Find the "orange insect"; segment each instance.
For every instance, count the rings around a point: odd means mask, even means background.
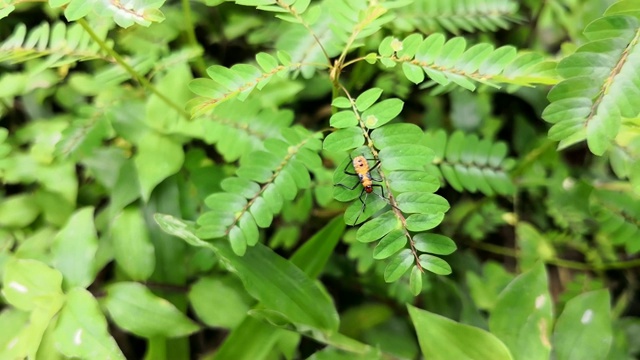
[[[380,182],[383,180],[372,177],[371,172],[381,165],[379,160],[370,168],[368,160],[374,160],[365,158],[364,155],[353,157],[351,163],[356,173],[348,172],[347,170],[350,164],[348,163],[344,170],[344,173],[350,175],[358,176],[359,182],[350,187],[343,184],[335,184],[349,190],[354,190],[358,185],[362,185],[363,188],[359,196],[362,206],[361,210],[353,224],[357,223],[359,218],[365,210],[367,196],[371,193],[373,193],[386,201],[387,200],[384,195],[384,187],[380,184],[376,184],[373,182]],[[382,195],[378,194],[374,192],[374,187],[378,187],[381,189]],[[361,196],[365,195],[364,200]]]

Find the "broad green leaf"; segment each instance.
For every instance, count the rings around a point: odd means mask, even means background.
[[[604,289],[581,294],[567,302],[562,313],[559,317],[554,330],[553,341],[555,358],[559,360],[597,359],[608,359],[609,350],[613,342],[610,296],[608,291]]]
[[[422,353],[426,359],[441,360],[512,360],[513,358],[505,345],[494,335],[482,329],[468,325],[459,323],[439,315],[407,305],[409,313],[415,328]]]
[[[66,302],[60,313],[54,333],[57,349],[67,357],[71,357],[91,359],[126,359],[108,330],[107,321],[96,300],[89,292],[81,288],[73,288],[67,295]]]
[[[60,231],[55,237],[52,246],[52,265],[61,272],[64,277],[65,285],[72,287],[76,286],[83,287],[88,287],[94,280],[96,274],[99,269],[95,269],[94,258],[98,248],[98,240],[93,218],[94,210],[92,207],[86,207],[76,211]]]
[[[0,353],[4,355],[5,357],[9,355],[18,355],[14,353],[12,354],[8,346],[19,339],[18,335],[23,328],[28,324],[30,314],[12,307],[10,308],[5,308],[0,314]]]
[[[8,303],[18,309],[25,311],[30,311],[41,305],[43,301],[48,301],[48,299],[57,297],[62,298],[63,295],[61,287],[62,283],[62,274],[57,270],[51,268],[45,264],[36,260],[18,259],[12,259],[5,263],[2,284],[3,284],[2,293]]]
[[[260,243],[253,247],[249,248],[244,256],[240,257],[234,255],[229,245],[223,242],[208,243],[200,240],[193,234],[189,224],[168,215],[156,214],[154,217],[164,230],[183,239],[192,245],[210,248],[226,261],[243,282],[248,292],[268,309],[274,312],[281,314],[295,324],[310,326],[325,331],[335,331],[338,326],[338,315],[328,296],[308,277],[297,267]]]
[[[363,145],[365,140],[361,129],[356,127],[347,128],[338,130],[328,135],[323,142],[323,148],[328,151],[337,152],[350,150]]]
[[[286,331],[276,327],[263,320],[250,316],[246,316],[240,325],[233,329],[224,342],[217,350],[213,358],[215,360],[224,360],[228,359],[241,360],[245,360],[266,359],[271,350],[279,339]],[[246,341],[249,337],[252,341]]]
[[[321,273],[325,265],[333,253],[337,244],[345,231],[345,223],[341,217],[337,217],[332,220],[324,227],[316,233],[299,248],[289,260],[312,278],[318,277]]]
[[[142,284],[129,282],[118,282],[107,287],[107,294],[103,301],[106,308],[111,318],[118,326],[126,331],[145,338],[164,337],[182,337],[199,330],[199,326],[193,322],[168,301],[155,295]]]
[[[389,261],[385,269],[384,273],[384,277],[385,281],[389,283],[397,281],[401,276],[405,274],[408,269],[412,266],[414,262],[414,258],[412,253],[410,249],[406,249],[393,256]]]
[[[241,284],[236,278],[228,277],[202,277],[192,285],[188,293],[188,297],[192,307],[199,319],[209,326],[214,327],[233,328],[240,324],[247,315],[251,301],[247,297]]]
[[[367,90],[358,96],[355,103],[358,111],[363,112],[370,108],[380,97],[382,94],[383,90],[379,88],[372,88]]]
[[[366,127],[370,129],[378,128],[392,120],[399,115],[402,110],[404,103],[402,100],[393,98],[394,99],[387,99],[374,105],[366,111],[362,113],[361,117]]]
[[[34,221],[40,213],[40,209],[33,195],[25,193],[21,194],[15,195],[2,199],[0,203],[0,226],[20,228],[26,227]]]
[[[155,267],[155,250],[151,241],[147,226],[142,213],[137,207],[131,207],[122,211],[114,220],[111,229],[111,238],[116,262],[132,280],[141,281],[148,279],[151,275]]]
[[[439,275],[449,275],[452,271],[450,265],[444,260],[438,257],[426,254],[419,255],[419,262],[422,267],[427,270]]]
[[[359,228],[356,235],[357,240],[361,242],[371,242],[381,238],[391,231],[399,227],[400,226],[400,222],[393,211],[389,211],[369,221]]]
[[[184,153],[181,145],[175,142],[168,137],[152,132],[147,132],[140,140],[138,144],[137,153],[134,159],[139,178],[143,200],[148,201],[153,190],[163,180],[179,171],[184,161]]]
[[[529,271],[520,275],[505,288],[500,295],[494,309],[489,318],[489,329],[508,346],[515,359],[548,359],[551,350],[550,339],[552,325],[552,302],[548,288],[547,276],[544,264],[539,263],[536,267]]]
[[[413,239],[415,243],[415,248],[421,251],[439,255],[448,255],[454,252],[457,247],[455,243],[449,238],[443,235],[436,234],[430,233],[421,233],[415,235]]]

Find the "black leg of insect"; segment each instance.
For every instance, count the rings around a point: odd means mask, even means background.
[[[358,176],[359,182],[350,187],[343,184],[335,184],[349,190],[354,190],[358,185],[362,185],[363,188],[359,196],[362,206],[361,210],[353,224],[356,224],[366,207],[366,200],[369,194],[373,193],[385,201],[389,201],[384,195],[384,187],[380,184],[374,184],[374,181],[381,183],[382,179],[373,178],[370,172],[380,166],[380,162],[378,161],[370,168],[368,161],[371,159],[367,159],[362,155],[351,159],[351,163],[356,173],[352,173],[347,171],[349,164],[345,167],[344,172],[345,174]],[[382,195],[373,192],[375,187],[380,187]],[[361,197],[365,195],[364,199]]]

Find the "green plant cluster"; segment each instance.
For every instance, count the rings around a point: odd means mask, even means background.
[[[640,355],[636,270],[640,265],[640,65],[640,6],[637,1],[393,0],[183,0],[177,3],[160,0],[50,0],[43,2],[0,0],[0,325],[0,359],[76,358],[87,359],[463,359],[486,360],[539,359],[630,359]]]

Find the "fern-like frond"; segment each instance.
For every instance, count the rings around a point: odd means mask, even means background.
[[[500,29],[508,29],[512,23],[519,21],[517,14],[518,2],[510,0],[476,0],[472,1],[462,0],[432,0],[428,1],[414,1],[411,5],[401,8],[398,12],[398,16],[394,21],[394,25],[409,32],[417,31],[426,34],[444,30],[457,35],[462,32],[489,31],[496,31]]]
[[[299,23],[303,21],[301,16],[308,8],[311,2],[310,0],[287,0],[289,1],[281,0],[235,0],[235,3],[239,5],[250,6],[254,6],[259,10],[277,13],[276,17],[290,22]]]
[[[439,225],[449,207],[448,201],[435,193],[439,186],[438,178],[424,170],[434,157],[433,151],[423,144],[424,132],[414,124],[388,124],[402,111],[403,101],[394,98],[378,101],[382,93],[382,89],[374,88],[366,91],[355,99],[340,97],[334,99],[332,105],[343,110],[334,114],[330,120],[332,126],[339,129],[326,137],[323,146],[328,151],[349,151],[350,155],[336,169],[334,175],[334,199],[341,201],[353,201],[344,214],[346,224],[361,225],[356,234],[357,241],[368,243],[378,241],[372,255],[376,259],[389,259],[383,275],[387,282],[395,282],[410,270],[410,286],[415,295],[420,292],[422,284],[422,274],[425,270],[438,274],[446,275],[452,272],[449,264],[437,255],[447,255],[456,250],[455,242],[444,236],[425,232]],[[364,190],[362,180],[346,172],[356,170],[350,159],[357,156],[362,156],[371,163],[364,170],[360,169],[360,176],[365,171],[375,183],[363,200]]]
[[[283,129],[281,139],[270,138],[264,142],[264,150],[254,151],[243,157],[235,176],[222,181],[221,186],[224,191],[210,195],[204,202],[211,210],[204,213],[197,219],[198,228],[195,234],[203,239],[228,238],[234,252],[239,255],[243,255],[247,247],[255,245],[259,239],[259,228],[270,227],[274,216],[280,213],[284,202],[293,200],[300,189],[308,188],[311,182],[309,171],[322,167],[322,162],[317,153],[322,145],[316,134],[312,134],[300,129]]]
[[[190,101],[187,106],[193,116],[200,116],[211,110],[221,103],[234,98],[244,101],[255,88],[261,89],[275,76],[286,76],[289,71],[298,69],[305,64],[291,62],[290,56],[284,52],[278,52],[278,60],[269,54],[260,53],[255,57],[260,68],[247,64],[239,64],[228,68],[217,65],[209,67],[207,72],[211,79],[200,78],[192,81],[189,86],[192,92],[201,96]]]
[[[15,10],[15,6],[19,3],[25,1],[23,0],[0,0],[0,19],[1,19],[8,16],[9,14]]]
[[[631,255],[640,252],[640,217],[640,198],[636,195],[630,193],[600,190],[593,191],[590,205],[590,209],[599,226],[599,234],[609,239],[612,244],[625,247],[626,252]]]
[[[558,73],[565,79],[551,90],[548,97],[551,102],[542,115],[545,120],[553,124],[549,132],[549,137],[560,142],[558,147],[563,148],[586,139],[589,148],[595,155],[602,155],[608,150],[620,131],[622,118],[634,118],[640,114],[640,71],[640,21],[637,16],[640,12],[640,4],[633,1],[622,1],[613,5],[605,12],[605,16],[596,20],[586,27],[584,34],[590,42],[578,48],[576,52],[561,61],[558,66]]]
[[[44,68],[61,66],[80,61],[99,59],[111,61],[101,50],[99,45],[93,42],[88,33],[78,24],[74,24],[68,27],[62,22],[58,22],[51,26],[49,23],[44,23],[29,31],[24,24],[19,24],[8,38],[0,44],[0,62],[17,63],[23,62],[33,59],[48,56],[41,66]],[[104,38],[106,32],[99,35]]]
[[[144,26],[149,26],[155,22],[161,22],[165,19],[164,14],[158,9],[164,4],[165,0],[108,0],[104,1],[100,0],[49,0],[48,3],[53,8],[65,6],[64,13],[68,21],[74,21],[82,18],[92,13],[98,16],[112,18],[115,23],[120,26],[126,28],[136,24]]]
[[[391,37],[386,38],[379,44],[379,55],[373,54],[368,55],[365,60],[372,62],[379,60],[385,67],[393,67],[400,62],[405,76],[414,83],[419,84],[425,80],[425,74],[434,82],[442,86],[456,85],[472,91],[476,89],[476,83],[482,83],[497,87],[501,84],[511,84],[523,86],[529,86],[533,84],[553,84],[557,82],[555,76],[555,63],[548,61],[539,55],[530,53],[519,53],[513,46],[505,46],[495,49],[492,44],[482,43],[467,48],[466,41],[463,37],[456,37],[449,40],[445,39],[444,35],[436,33],[429,36],[425,39],[419,34],[413,34],[402,40]]]
[[[491,196],[496,194],[509,195],[513,193],[515,189],[508,172],[513,165],[513,161],[507,158],[507,145],[501,141],[493,143],[487,139],[481,140],[474,134],[465,135],[462,131],[458,131],[449,136],[442,129],[432,133],[427,133],[426,144],[435,151],[436,155],[433,162],[446,181],[456,190],[461,192],[465,190],[472,192],[479,191],[486,195]]]
[[[263,109],[258,101],[251,101],[241,102],[237,100],[232,100],[217,107],[215,112],[204,117],[204,139],[207,143],[215,144],[217,150],[227,162],[232,162],[237,160],[242,156],[254,150],[265,150],[264,143],[266,139],[279,137],[281,132],[290,126],[293,120],[292,112],[283,110]]]

